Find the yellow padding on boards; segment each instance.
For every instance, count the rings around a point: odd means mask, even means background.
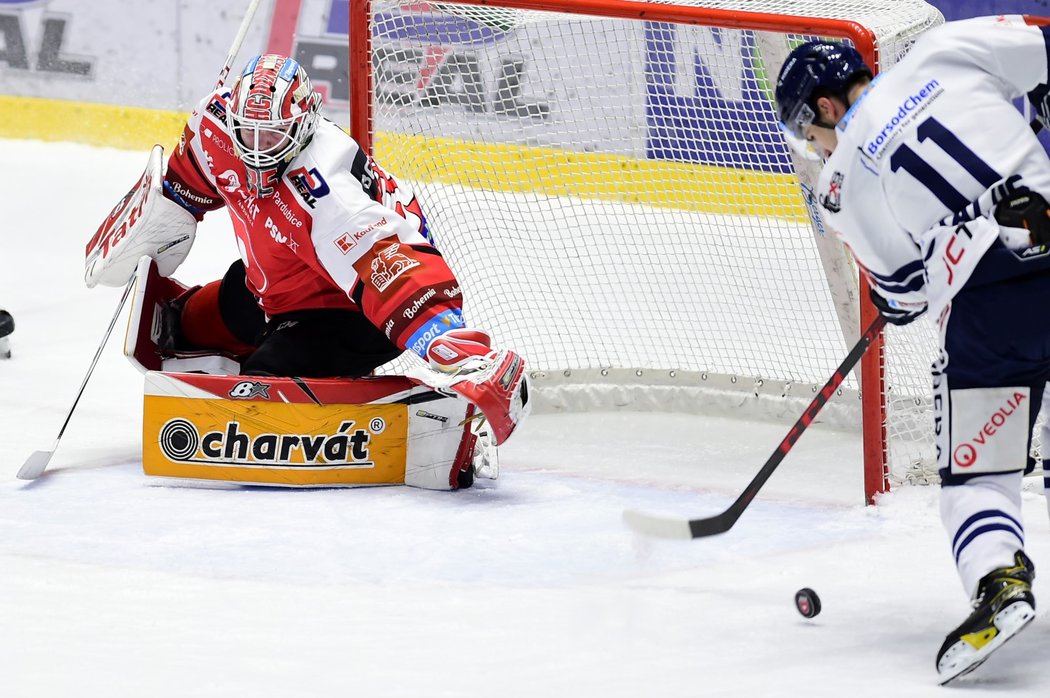
[[[769,216],[804,223],[809,221],[795,176],[758,171],[534,146],[464,141],[455,139],[379,132],[375,138],[375,158],[395,175],[407,180],[431,181],[511,193],[526,193],[615,201],[648,206],[716,214]],[[159,142],[169,151],[176,144],[187,114],[134,107],[35,98],[0,96],[0,137],[89,143],[93,145],[144,150]]]
[[[188,114],[176,112],[125,106],[36,98],[0,96],[0,137],[52,141],[77,142],[100,146],[137,150],[147,150],[156,143],[161,143],[168,152],[178,139]]]
[[[404,484],[407,450],[408,412],[405,404],[327,405],[245,401],[146,395],[144,399],[143,438],[143,468],[146,475],[289,486]]]
[[[393,174],[408,180],[429,181],[511,193],[528,193],[616,201],[632,204],[716,214],[751,215],[785,218],[804,223],[809,222],[796,177],[790,175],[662,160],[648,160],[603,153],[575,151],[541,147],[467,141],[381,132],[375,136],[375,158]]]

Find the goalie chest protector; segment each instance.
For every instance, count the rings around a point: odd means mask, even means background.
[[[467,402],[443,395],[403,375],[352,379],[310,379],[196,374],[150,371],[146,373],[143,421],[143,469],[150,476],[278,486],[355,486],[405,484],[430,489],[456,489],[459,470],[470,467],[475,437],[463,424],[474,412]]]

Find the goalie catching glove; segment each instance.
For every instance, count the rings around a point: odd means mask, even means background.
[[[416,377],[434,388],[451,390],[467,399],[482,412],[490,426],[496,445],[502,444],[528,415],[532,407],[524,360],[512,350],[492,350],[490,337],[483,331],[460,328],[450,330],[432,340],[426,350],[426,356],[433,371],[420,372]]]
[[[151,152],[147,166],[139,180],[117,205],[96,232],[86,247],[85,282],[90,289],[99,284],[118,287],[126,285],[136,269],[140,258],[146,256],[155,259],[160,276],[169,277],[188,255],[195,237],[196,219],[184,207],[164,197],[162,163],[164,154],[162,146],[156,145]]]

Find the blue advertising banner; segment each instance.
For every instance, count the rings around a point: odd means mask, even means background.
[[[1045,0],[926,0],[941,11],[947,21],[982,16],[1002,14],[1025,14],[1043,16],[1050,15],[1050,4]]]

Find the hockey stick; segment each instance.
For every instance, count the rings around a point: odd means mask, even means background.
[[[73,403],[69,410],[54,442],[50,450],[42,451],[36,451],[29,456],[17,473],[17,478],[25,480],[33,480],[37,478],[44,472],[56,450],[77,405],[95,368],[105,346],[125,305],[135,281],[133,276],[127,284],[121,299],[91,363]]]
[[[126,287],[120,302],[97,350],[74,401],[50,450],[36,451],[30,455],[16,474],[19,479],[34,480],[43,474],[56,450],[75,409],[96,366],[102,352],[128,299],[135,280],[134,274]],[[222,87],[232,68],[261,0],[251,0],[236,34],[218,78],[215,89]]]
[[[215,89],[222,87],[228,76],[253,19],[261,0],[251,0],[243,18],[219,76]]]
[[[623,519],[627,526],[640,533],[655,537],[677,539],[692,539],[724,533],[732,527],[803,433],[835,393],[837,389],[861,358],[886,324],[885,318],[879,314],[793,426],[775,451],[737,499],[728,509],[715,516],[690,520],[657,516],[630,510],[624,512]]]

